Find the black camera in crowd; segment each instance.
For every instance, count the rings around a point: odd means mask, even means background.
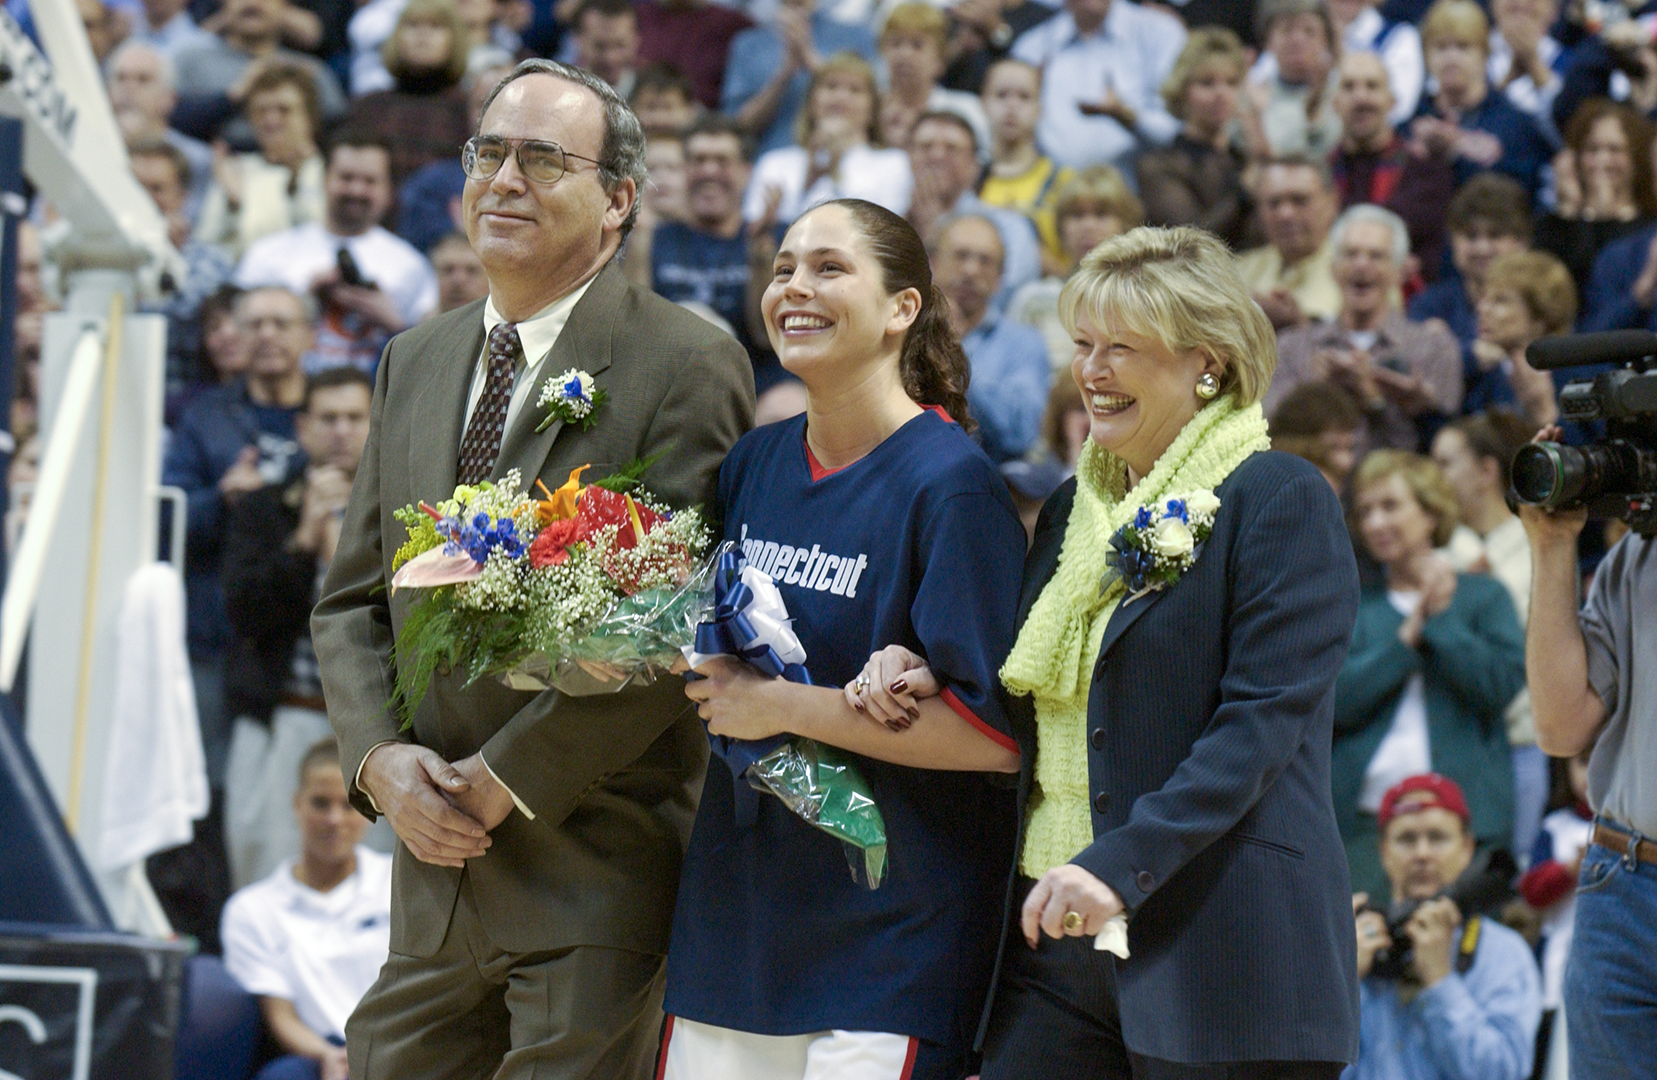
[[[1518,868],[1511,854],[1503,848],[1493,848],[1475,860],[1457,879],[1432,899],[1449,898],[1456,904],[1464,922],[1472,917],[1496,911],[1514,895],[1512,885],[1518,874]],[[1410,919],[1427,900],[1402,898],[1380,913],[1386,916],[1391,945],[1377,950],[1372,958],[1370,976],[1393,981],[1413,979],[1413,942],[1408,930]],[[1371,906],[1365,910],[1382,910]]]
[[[1521,501],[1550,509],[1586,508],[1596,516],[1621,518],[1648,540],[1657,532],[1657,334],[1643,329],[1544,337],[1527,347],[1526,360],[1539,371],[1611,364],[1615,369],[1566,384],[1559,392],[1560,421],[1604,422],[1605,437],[1585,445],[1573,446],[1550,442],[1531,443],[1518,451],[1512,463],[1512,489]]]

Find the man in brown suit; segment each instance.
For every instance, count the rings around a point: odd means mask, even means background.
[[[598,477],[634,459],[663,454],[644,477],[647,488],[676,505],[708,502],[723,454],[752,422],[752,373],[743,349],[690,314],[626,282],[614,257],[632,223],[644,174],[642,136],[635,116],[607,85],[586,73],[544,61],[525,61],[492,94],[466,155],[465,224],[490,280],[490,297],[429,321],[391,340],[380,362],[369,439],[312,630],[328,705],[355,805],[388,818],[397,833],[390,960],[346,1027],[351,1074],[358,1080],[551,1077],[631,1078],[648,1075],[658,1031],[662,968],[678,873],[706,757],[706,735],[675,680],[601,697],[516,692],[487,677],[467,687],[463,673],[439,674],[406,732],[390,708],[394,637],[408,610],[409,592],[387,595],[391,557],[405,535],[392,511],[513,468],[554,488],[579,464]],[[538,434],[540,386],[568,368],[586,370],[609,395],[589,430],[556,422]]]

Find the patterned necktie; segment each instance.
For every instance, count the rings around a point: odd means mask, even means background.
[[[514,324],[500,323],[490,333],[488,339],[486,384],[468,424],[461,444],[457,466],[457,483],[471,485],[489,478],[499,454],[508,410],[512,395],[517,361],[523,350]]]

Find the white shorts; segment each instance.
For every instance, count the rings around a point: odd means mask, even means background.
[[[920,1043],[917,1038],[887,1033],[835,1030],[788,1036],[762,1035],[704,1024],[669,1015],[666,1021],[656,1080],[886,1080],[910,1080]]]

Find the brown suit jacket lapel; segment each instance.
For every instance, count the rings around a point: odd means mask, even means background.
[[[484,339],[482,315],[484,301],[478,301],[464,309],[464,314],[454,320],[451,328],[431,352],[435,361],[428,380],[417,399],[410,420],[414,426],[410,440],[410,474],[424,499],[447,499],[455,487],[458,453],[464,430],[466,404],[477,360],[482,351]]]
[[[572,311],[562,332],[535,376],[536,380],[502,442],[493,475],[497,480],[513,467],[520,469],[524,485],[531,486],[544,467],[555,440],[566,425],[556,420],[540,433],[535,430],[545,416],[545,410],[536,404],[544,381],[571,369],[583,370],[596,378],[611,365],[611,323],[627,284],[616,259],[612,259],[593,281]]]

